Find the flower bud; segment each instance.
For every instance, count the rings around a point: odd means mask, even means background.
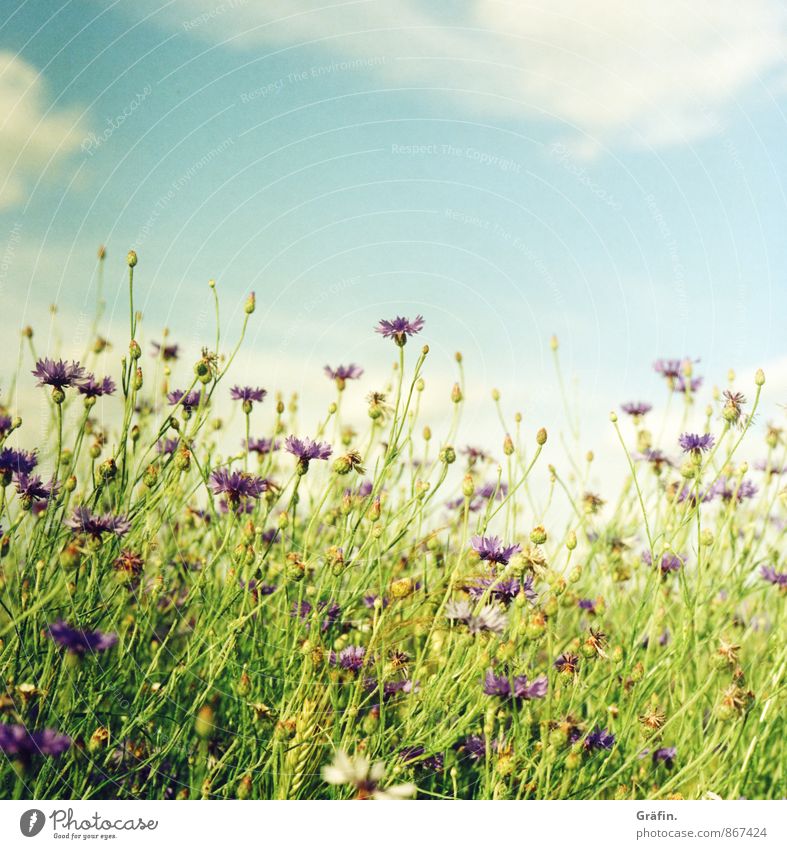
[[[440,461],[446,464],[451,464],[455,462],[456,458],[456,454],[455,449],[451,446],[447,446],[441,450],[439,456]]]
[[[503,451],[506,456],[510,456],[514,454],[515,450],[513,441],[510,436],[511,435],[506,434],[503,444]]]
[[[543,446],[547,441],[547,433],[546,429],[542,427],[537,432],[536,437],[536,441],[539,446]]]
[[[256,297],[254,292],[251,292],[248,296],[245,303],[244,308],[245,313],[249,315],[253,314],[256,308]]]
[[[127,263],[130,268],[137,266],[138,258],[136,253],[134,250],[130,250],[127,254]]]
[[[541,545],[545,543],[547,539],[547,533],[545,529],[542,525],[534,527],[530,534],[530,539],[533,544],[537,545]]]
[[[764,371],[760,368],[756,370],[755,379],[755,385],[759,387],[763,386],[765,382],[765,378]]]
[[[463,399],[463,395],[459,383],[454,383],[451,393],[451,401],[456,404],[460,403]]]
[[[573,551],[577,546],[577,539],[576,534],[573,530],[568,533],[566,543],[566,547],[569,551]]]

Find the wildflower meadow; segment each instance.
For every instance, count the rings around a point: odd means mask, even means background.
[[[202,350],[188,350],[165,334],[151,345],[134,305],[135,277],[145,264],[132,250],[127,257],[128,338],[94,337],[79,361],[39,348],[33,328],[24,329],[19,369],[5,369],[0,420],[0,678],[0,794],[7,799],[772,799],[787,793],[785,489],[787,442],[782,428],[759,415],[768,386],[763,371],[702,383],[698,363],[686,357],[657,361],[648,400],[621,398],[617,411],[587,410],[585,414],[607,418],[627,472],[613,487],[591,488],[593,457],[566,453],[530,413],[527,422],[492,392],[500,427],[480,446],[466,444],[458,425],[467,390],[461,354],[440,421],[424,422],[420,403],[429,372],[430,315],[383,316],[376,327],[361,328],[391,353],[391,371],[372,375],[353,362],[325,366],[322,420],[302,421],[296,404],[260,379],[248,386],[235,383],[232,364],[255,317],[255,295],[248,294],[234,339],[207,330]],[[33,391],[46,398],[47,426],[28,426],[26,411],[14,405]],[[243,421],[244,439],[230,438],[216,412],[220,401]],[[562,385],[558,340],[552,339],[556,387]],[[221,287],[210,285],[218,329]],[[350,424],[349,410],[362,414],[364,429]],[[375,392],[358,391],[361,376]]]

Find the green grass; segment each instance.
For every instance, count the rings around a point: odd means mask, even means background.
[[[506,420],[496,395],[502,430],[487,439],[502,463],[463,455],[457,430],[465,385],[461,360],[443,434],[426,432],[418,410],[429,356],[416,336],[396,353],[384,404],[371,403],[367,432],[354,433],[341,418],[346,407],[362,408],[359,391],[349,383],[308,435],[333,443],[333,456],[296,473],[296,459],[282,449],[297,410],[271,398],[247,414],[245,432],[281,441],[281,450],[259,457],[235,447],[213,416],[237,347],[225,351],[219,337],[186,382],[201,395],[197,408],[168,407],[161,383],[163,360],[125,358],[117,395],[100,403],[119,411],[105,426],[72,388],[50,406],[52,439],[40,448],[39,463],[50,461],[62,488],[41,513],[28,508],[9,479],[2,491],[3,558],[0,562],[0,722],[67,733],[74,744],[60,757],[0,755],[0,796],[48,798],[346,798],[358,788],[326,783],[321,773],[339,750],[386,764],[384,785],[414,782],[420,798],[627,798],[779,798],[787,792],[785,730],[786,592],[759,576],[763,565],[784,573],[784,437],[753,418],[763,382],[740,387],[752,398],[737,421],[720,397],[707,410],[690,394],[664,390],[672,406],[685,409],[681,430],[714,433],[715,448],[697,461],[680,457],[676,432],[627,420],[613,421],[630,474],[613,492],[587,493],[592,461],[559,448],[552,436]],[[445,616],[447,604],[469,598],[464,588],[491,572],[470,546],[477,533],[523,546],[496,578],[533,579],[534,601],[519,593],[507,609],[504,631],[475,633]],[[242,517],[222,512],[208,484],[212,469],[230,465],[276,483]],[[77,627],[118,634],[118,643],[106,652],[77,656],[56,646],[47,629],[60,618]],[[483,693],[488,669],[499,675],[549,676],[546,697],[517,703]],[[63,524],[78,505],[131,518],[129,533],[92,539]],[[331,653],[353,645],[365,647],[367,663],[358,673],[331,663]],[[748,471],[739,454],[743,442],[778,472]],[[638,458],[649,445],[662,449],[679,464],[660,468]],[[141,557],[141,574],[132,577],[115,565],[122,549]],[[110,355],[94,350],[82,362],[100,375],[113,369]],[[588,735],[597,727],[615,735],[612,748],[589,750]],[[680,556],[681,568],[666,574],[646,563],[645,551],[657,565],[665,552]],[[4,446],[32,449],[24,423],[4,438]],[[361,453],[364,473],[333,465],[352,448]],[[19,381],[28,381],[37,355],[30,336]],[[553,661],[566,652],[578,655],[575,673],[559,672]],[[697,499],[723,477],[732,498]],[[676,747],[673,766],[653,762],[654,750]],[[755,498],[737,499],[744,478],[757,482]],[[487,746],[474,757],[464,740],[482,734]],[[158,440],[181,438],[173,454],[157,453]],[[387,697],[383,687],[406,679],[414,685]],[[329,608],[318,603],[338,603],[341,613],[324,629]],[[490,588],[472,607],[498,606]],[[499,487],[488,499],[474,493],[489,480]],[[248,591],[249,580],[275,588],[270,594]],[[137,386],[136,367],[159,376]],[[422,747],[423,755],[407,763],[401,750]],[[305,619],[293,614],[305,600],[313,607]],[[131,339],[140,332],[131,301]],[[578,599],[594,600],[595,612],[580,609]],[[240,340],[254,311],[248,304]],[[423,759],[442,755],[441,769]],[[370,594],[389,602],[367,606]],[[365,478],[371,490],[355,492]]]

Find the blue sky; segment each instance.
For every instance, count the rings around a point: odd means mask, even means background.
[[[207,279],[218,279],[228,320],[237,319],[245,292],[255,288],[260,308],[244,370],[265,370],[258,382],[308,391],[323,364],[355,360],[374,370],[391,357],[370,329],[379,317],[423,312],[438,376],[449,381],[452,352],[462,349],[478,393],[503,384],[519,408],[552,410],[555,397],[548,342],[552,332],[594,415],[631,396],[659,396],[650,364],[657,356],[698,356],[710,381],[722,381],[728,369],[768,365],[787,390],[783,321],[787,310],[785,223],[785,14],[777,1],[620,3],[609,0],[509,2],[414,3],[203,0],[36,3],[22,3],[0,28],[0,151],[0,289],[5,297],[4,331],[33,322],[52,346],[45,305],[56,300],[66,321],[62,343],[78,342],[94,297],[95,247],[106,243],[110,321],[124,319],[123,258],[129,246],[139,250],[139,300],[151,337],[164,324],[195,351],[209,337]]]

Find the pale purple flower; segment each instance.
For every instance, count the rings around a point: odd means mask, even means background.
[[[61,620],[49,626],[49,633],[54,642],[70,652],[80,655],[105,651],[114,646],[118,639],[115,634],[105,633],[98,631],[88,631],[72,627],[65,622]]]
[[[447,602],[445,609],[445,616],[450,620],[458,622],[466,626],[471,634],[475,635],[487,631],[501,636],[508,624],[507,615],[496,605],[485,605],[476,615],[469,602],[463,600]]]
[[[380,320],[376,328],[376,332],[380,333],[384,338],[393,338],[397,345],[402,346],[406,343],[408,336],[413,336],[420,332],[424,325],[424,319],[420,314],[412,321],[403,317],[398,316],[392,320]]]
[[[254,388],[249,386],[244,387],[234,386],[230,392],[231,400],[239,400],[250,405],[253,402],[262,402],[267,394],[267,390],[259,387]]]
[[[177,406],[179,403],[187,413],[190,413],[200,405],[200,392],[195,389],[185,394],[183,390],[172,390],[167,396],[170,406]]]
[[[92,514],[89,508],[82,506],[75,509],[71,518],[65,521],[66,525],[75,532],[87,534],[97,539],[104,534],[111,533],[119,537],[123,536],[131,530],[131,523],[127,516],[106,513],[102,516]]]
[[[15,480],[16,490],[21,498],[26,504],[31,505],[40,500],[48,500],[52,495],[56,495],[59,488],[53,481],[45,485],[39,475],[30,475],[23,473],[15,474]]]
[[[696,455],[709,451],[714,445],[714,437],[708,433],[703,434],[683,433],[679,438],[679,443],[684,453],[692,453]]]
[[[112,394],[116,391],[116,386],[114,382],[109,376],[105,376],[101,381],[96,381],[94,374],[89,374],[78,386],[78,392],[88,398],[94,398]]]
[[[652,405],[646,402],[640,402],[629,402],[621,405],[622,410],[629,415],[635,418],[639,418],[645,415],[652,410]]]
[[[61,390],[73,386],[85,377],[85,369],[75,361],[69,362],[61,360],[56,361],[47,359],[39,359],[32,373],[38,379],[38,386],[50,385],[54,389]]]
[[[179,353],[179,344],[170,344],[172,345],[163,344],[153,341],[151,343],[155,355],[160,355],[164,361],[177,360]]]
[[[329,656],[329,660],[331,664],[344,670],[356,672],[360,670],[365,664],[369,662],[366,656],[366,649],[362,646],[355,646],[351,645],[343,649],[337,653],[332,651]]]
[[[774,566],[762,566],[760,570],[761,577],[768,582],[783,589],[787,590],[787,572],[777,572]]]
[[[506,547],[497,536],[485,537],[477,535],[472,537],[471,543],[473,548],[482,560],[503,565],[507,565],[514,554],[518,553],[521,549],[520,544],[514,544]]]
[[[45,756],[56,757],[68,750],[72,741],[68,736],[47,728],[31,732],[24,725],[2,723],[0,727],[0,749],[7,757],[19,758],[25,761],[34,755],[40,754]]]
[[[327,377],[334,381],[339,389],[344,389],[345,385],[348,380],[357,380],[363,375],[364,371],[361,367],[351,362],[348,366],[340,365],[335,368],[326,365],[323,370]]]
[[[237,506],[240,500],[252,498],[257,499],[267,490],[268,485],[266,480],[246,472],[226,469],[217,469],[212,472],[210,478],[210,485],[215,495],[224,494],[230,505]]]
[[[276,440],[266,438],[250,438],[247,446],[244,440],[244,446],[248,448],[248,450],[261,456],[271,453],[278,450],[281,444]]]

